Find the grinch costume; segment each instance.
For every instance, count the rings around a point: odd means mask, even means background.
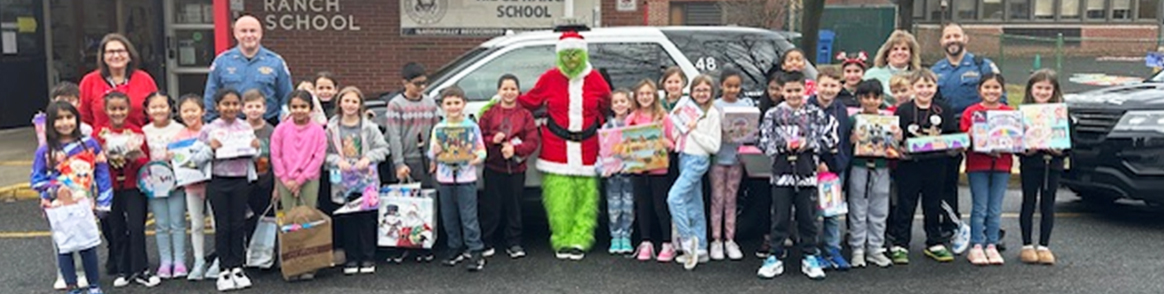
[[[594,242],[594,231],[596,227],[599,196],[595,165],[599,149],[597,131],[603,122],[603,109],[609,109],[611,89],[599,71],[593,69],[588,61],[586,43],[580,35],[573,31],[563,33],[556,47],[557,55],[557,67],[542,74],[534,87],[518,99],[520,103],[531,110],[545,106],[548,116],[545,126],[541,129],[542,149],[535,167],[544,173],[543,187],[543,200],[552,233],[551,244],[558,258],[581,259]]]

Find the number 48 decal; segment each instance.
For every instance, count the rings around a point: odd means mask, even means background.
[[[713,71],[717,69],[717,65],[716,61],[714,57],[702,57],[697,59],[694,65],[698,70],[703,71]]]

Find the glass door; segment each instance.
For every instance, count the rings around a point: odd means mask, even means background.
[[[192,93],[201,96],[205,86],[210,66],[216,56],[215,51],[214,37],[213,6],[212,0],[165,0],[166,54],[167,63],[168,92],[176,98],[181,95]]]

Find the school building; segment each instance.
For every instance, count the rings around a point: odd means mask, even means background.
[[[797,30],[800,0],[314,0],[6,0],[0,10],[0,106],[0,129],[29,125],[29,118],[47,102],[47,89],[60,81],[76,81],[96,67],[97,45],[104,34],[117,31],[128,36],[141,55],[142,68],[151,74],[162,90],[177,94],[202,92],[209,65],[217,53],[234,45],[229,26],[231,19],[244,12],[256,15],[266,27],[262,44],[285,57],[295,80],[304,80],[325,69],[339,74],[341,84],[356,86],[373,95],[399,89],[399,68],[409,60],[424,63],[430,72],[482,42],[507,32],[550,28],[567,13],[592,26],[669,25],[744,25]],[[925,51],[937,50],[936,24],[949,20],[965,23],[976,39],[971,48],[976,51],[997,52],[1000,45],[1021,48],[1025,43],[1007,44],[1006,38],[985,38],[977,35],[1067,36],[1066,46],[1072,50],[1093,50],[1125,55],[1143,54],[1148,43],[1155,47],[1164,7],[1156,0],[915,0],[912,17]],[[876,49],[897,23],[894,0],[829,0],[822,28],[838,32],[834,50]],[[1139,39],[1126,46],[1113,46],[1112,39]]]

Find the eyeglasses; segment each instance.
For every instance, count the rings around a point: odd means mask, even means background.
[[[128,51],[124,49],[115,49],[113,50],[108,50],[104,51],[104,54],[107,55],[127,55],[128,53]]]
[[[415,86],[420,87],[426,86],[428,83],[428,81],[427,80],[420,80],[416,81],[411,81],[409,82]]]

